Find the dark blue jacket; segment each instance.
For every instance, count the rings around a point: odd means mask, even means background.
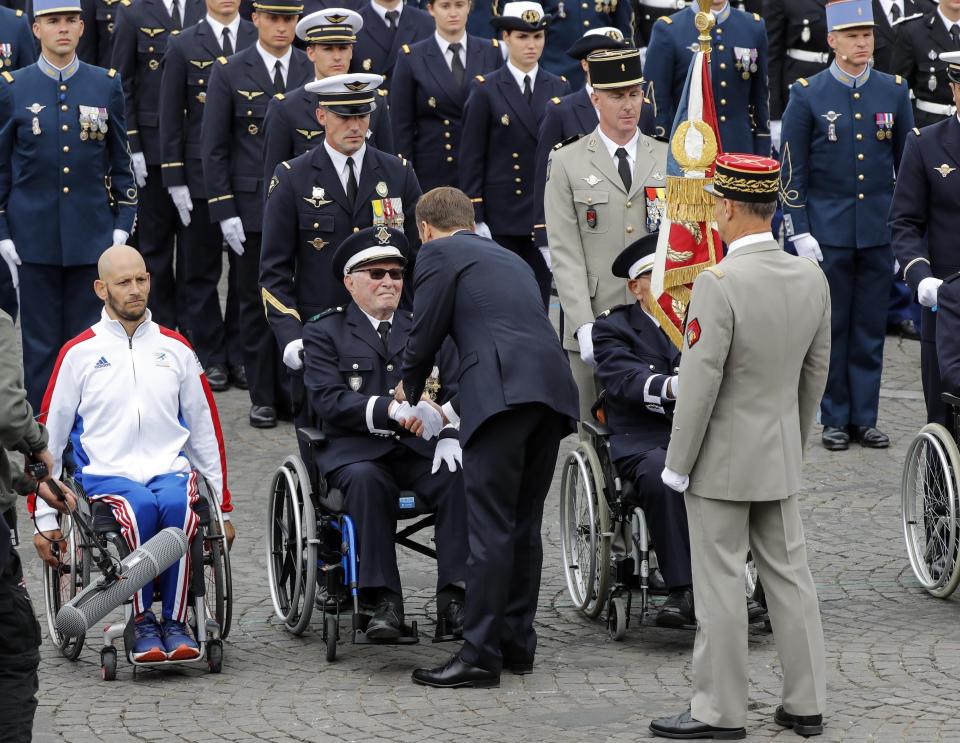
[[[915,96],[915,106],[917,101],[943,105],[953,105],[953,99],[947,75],[947,63],[939,59],[940,53],[960,51],[954,44],[946,27],[936,8],[925,15],[907,20],[897,26],[897,42],[893,51],[888,72],[902,76]],[[914,107],[914,115],[916,126],[923,127],[941,121],[945,116],[920,110]]]
[[[936,352],[943,391],[960,396],[960,274],[954,273],[946,279],[939,289],[937,298],[938,306],[935,333]]]
[[[220,44],[206,20],[202,20],[169,40],[163,62],[160,102],[160,137],[162,149],[162,178],[164,187],[187,185],[193,197],[203,199],[207,193],[203,177],[201,146],[201,129],[209,80],[217,58],[223,56]],[[258,33],[252,23],[241,20],[237,33],[236,51],[242,51],[256,42]]]
[[[571,432],[579,415],[577,392],[564,351],[545,311],[533,271],[520,257],[485,238],[466,231],[425,244],[420,251],[414,275],[414,323],[403,360],[404,388],[408,399],[419,399],[435,356],[448,335],[455,341],[460,360],[458,387],[461,444],[467,444],[481,423],[501,412],[522,404],[540,403],[571,419]]]
[[[81,18],[84,23],[84,31],[78,43],[77,53],[81,60],[95,66],[109,67],[118,11],[121,5],[131,5],[133,0],[81,0]],[[31,16],[33,3],[29,0]]]
[[[459,186],[458,161],[462,127],[462,114],[471,81],[478,75],[488,73],[502,66],[503,59],[499,42],[472,36],[467,38],[464,83],[458,87],[435,38],[431,36],[413,45],[404,45],[394,69],[390,91],[391,116],[394,127],[396,152],[412,161],[424,192],[442,185]]]
[[[19,69],[35,62],[37,58],[36,44],[32,32],[29,20],[23,10],[14,10],[4,7],[0,7],[0,67],[10,71]]]
[[[722,151],[755,153],[766,156],[770,154],[768,89],[767,71],[768,61],[766,27],[760,16],[731,8],[724,21],[712,28],[711,79],[719,123]],[[656,101],[658,136],[669,136],[680,104],[680,99],[693,55],[692,46],[696,43],[699,32],[694,28],[695,9],[688,8],[656,22],[648,49],[644,74]],[[752,50],[756,58],[756,72],[748,72],[750,79],[744,80],[735,55],[735,48]]]
[[[263,126],[264,134],[264,180],[268,181],[281,161],[292,159],[310,150],[323,141],[323,128],[317,120],[317,95],[306,91],[304,87],[300,87],[270,101]],[[394,142],[390,114],[386,98],[386,91],[378,90],[380,96],[376,102],[377,106],[371,116],[366,144],[388,153],[394,153]]]
[[[642,310],[640,303],[615,308],[601,315],[593,325],[592,334],[598,379],[605,392],[604,409],[607,424],[613,434],[610,440],[612,457],[617,460],[668,445],[671,429],[673,402],[664,404],[662,396],[668,378],[678,373],[681,354],[665,334]]]
[[[41,70],[37,63],[11,73],[4,72],[0,81],[0,239],[13,239],[23,262],[59,266],[94,265],[104,249],[113,243],[113,229],[132,232],[137,208],[137,191],[132,174],[127,140],[122,83],[114,70],[106,70],[77,61],[76,71],[61,84]],[[81,138],[80,106],[96,107],[106,112],[106,132],[104,138]]]
[[[494,16],[500,14],[493,9],[501,7],[501,0],[476,0],[471,6],[466,29],[468,33],[482,38],[495,39],[501,38],[501,33],[492,26],[491,21]],[[421,3],[425,7],[425,0]]]
[[[162,0],[138,0],[127,6],[121,5],[118,15],[112,55],[112,65],[120,73],[126,101],[127,132],[132,152],[142,152],[148,165],[160,165],[163,161],[159,127],[159,114],[163,57],[170,38],[179,34],[180,30],[175,28]],[[207,13],[204,3],[199,0],[185,0],[181,5],[183,29],[194,24]]]
[[[431,35],[435,29],[434,20],[428,13],[412,5],[405,5],[400,15],[396,32],[392,33],[383,19],[368,2],[358,11],[363,19],[363,27],[357,35],[357,40],[354,46],[351,67],[352,72],[365,72],[383,75],[387,78],[381,87],[390,90],[394,66],[404,44],[411,45]]]
[[[849,80],[835,64],[808,80],[801,79],[793,87],[783,120],[782,139],[783,181],[787,195],[784,211],[787,236],[811,232],[821,245],[865,248],[890,244],[887,218],[895,183],[895,177],[906,138],[914,123],[907,88],[902,79],[867,69],[865,82],[855,89],[834,76],[839,75]],[[892,138],[877,139],[878,132],[883,131],[877,117],[892,116]],[[831,137],[830,118],[834,118],[835,137]]]
[[[353,301],[345,304],[321,314],[305,324],[303,333],[305,356],[304,380],[311,410],[322,422],[328,442],[317,450],[317,462],[324,475],[347,464],[377,459],[387,454],[398,443],[406,446],[418,455],[431,458],[436,442],[400,433],[398,427],[387,415],[394,388],[400,383],[402,355],[412,324],[410,311],[398,310],[394,314],[387,351],[370,321]],[[447,341],[430,364],[438,369],[440,385],[436,401],[442,404],[456,391],[457,357],[455,348]],[[371,397],[377,398],[371,411],[373,430],[369,424],[367,412]]]
[[[474,201],[476,222],[486,222],[493,234],[514,235],[532,235],[536,223],[535,186],[536,157],[540,124],[551,99],[569,93],[569,83],[539,66],[533,86],[532,104],[527,103],[517,82],[506,65],[487,75],[476,77],[465,106],[459,158],[460,164],[460,188]]]
[[[227,59],[219,57],[213,66],[207,93],[201,133],[201,152],[211,220],[217,222],[236,216],[242,217],[244,232],[260,232],[262,224],[264,186],[262,129],[268,103],[274,95],[274,84],[255,44]],[[286,90],[297,88],[313,78],[315,69],[303,51],[293,48],[286,81]]]
[[[636,46],[641,48],[648,46],[655,25],[659,18],[673,14],[677,10],[690,5],[690,0],[679,0],[675,3],[671,3],[671,8],[651,7],[645,4],[644,0],[634,0],[636,5],[634,22],[636,27],[635,38]]]
[[[370,147],[366,148],[358,181],[358,194],[354,208],[350,209],[341,181],[323,144],[319,143],[309,152],[279,166],[271,179],[265,204],[260,267],[260,285],[267,317],[281,348],[301,336],[302,321],[332,306],[345,304],[349,299],[341,278],[334,276],[332,269],[333,255],[340,243],[357,229],[374,226],[374,203],[384,198],[380,192],[385,190],[387,198],[398,200],[404,223],[394,226],[403,229],[413,250],[419,245],[414,210],[421,191],[412,168],[405,161]]]
[[[770,118],[776,120],[781,120],[788,101],[790,88],[796,80],[802,77],[809,78],[827,68],[833,57],[827,41],[827,32],[825,7],[828,0],[765,0],[764,19],[768,35],[770,106]],[[787,55],[787,49],[822,55],[819,61],[797,60]]]

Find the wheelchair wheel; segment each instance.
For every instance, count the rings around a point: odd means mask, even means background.
[[[101,677],[103,681],[112,681],[116,679],[118,659],[118,654],[116,649],[112,647],[102,648],[100,655],[101,659]]]
[[[580,442],[565,460],[562,473],[560,504],[560,526],[561,548],[568,591],[575,606],[591,619],[602,613],[606,600],[610,569],[611,534],[609,509],[604,494],[604,477],[596,452],[588,442]]]
[[[220,626],[220,639],[226,639],[229,633],[232,620],[232,581],[230,560],[225,538],[212,538],[204,541],[204,575],[206,590],[206,600],[208,611]],[[211,514],[210,537],[220,537],[223,533],[220,519],[215,514]]]
[[[295,635],[301,634],[309,624],[315,602],[318,549],[316,533],[316,517],[310,493],[310,482],[304,466],[297,456],[291,454],[275,472],[271,484],[267,515],[267,567],[270,592],[275,611],[288,630]]]
[[[223,658],[223,646],[221,640],[212,640],[208,643],[207,650],[207,656],[208,668],[212,674],[218,674],[222,672]]]
[[[608,610],[608,632],[611,639],[618,642],[623,641],[626,635],[628,621],[627,600],[622,596],[616,596],[611,600],[611,604]]]
[[[902,522],[909,560],[914,574],[924,589],[938,598],[944,598],[952,594],[960,581],[958,514],[957,474],[960,470],[960,451],[947,429],[939,424],[927,424],[916,436],[909,446],[902,479]]]
[[[62,516],[61,521],[61,531],[67,544],[66,549],[60,556],[61,564],[54,568],[44,563],[43,572],[43,580],[48,631],[51,638],[65,658],[72,661],[78,659],[86,636],[68,637],[57,631],[55,618],[58,611],[89,583],[90,563],[89,548],[83,543],[83,539],[70,516]]]

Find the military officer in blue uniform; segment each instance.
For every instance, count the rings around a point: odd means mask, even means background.
[[[11,73],[5,69],[0,76],[0,256],[18,268],[25,380],[31,405],[38,410],[60,346],[97,320],[101,307],[89,288],[97,275],[96,263],[103,250],[115,243],[124,243],[133,229],[138,195],[131,171],[125,123],[123,92],[117,72],[87,65],[78,59],[74,50],[83,28],[77,0],[36,0],[34,30],[41,43],[41,55],[37,63]]]
[[[829,69],[807,80],[802,78],[793,86],[783,120],[784,205],[786,234],[797,254],[820,261],[830,284],[832,308],[832,342],[830,371],[821,407],[824,446],[830,450],[847,449],[851,438],[866,447],[885,448],[890,439],[876,428],[886,314],[891,284],[893,259],[886,217],[893,195],[894,177],[906,139],[913,122],[907,86],[902,79],[873,70],[869,64],[873,49],[873,18],[870,0],[840,0],[827,5],[828,40],[837,57]]]
[[[426,7],[437,23],[434,35],[412,45],[404,45],[394,70],[390,94],[391,117],[394,123],[396,152],[412,162],[424,192],[441,185],[458,186],[458,157],[461,138],[463,110],[471,82],[478,75],[489,73],[502,66],[503,60],[499,41],[470,35],[465,31],[470,4],[467,0],[432,0]]]
[[[635,43],[641,50],[642,56],[645,60],[646,51],[651,38],[654,26],[661,17],[669,16],[678,11],[692,6],[691,0],[635,0],[636,6],[634,12],[635,34]]]
[[[499,0],[475,0],[471,4],[466,30],[469,34],[484,38],[492,39],[496,38],[497,34],[492,23],[493,18],[498,14],[495,11],[495,7],[499,7]]]
[[[186,327],[185,300],[185,284],[174,282],[174,244],[177,224],[175,209],[162,183],[161,166],[163,160],[159,128],[159,106],[162,70],[161,64],[169,38],[178,34],[185,27],[195,23],[206,13],[203,0],[139,0],[119,8],[111,63],[119,72],[125,93],[127,129],[135,178],[139,191],[137,246],[151,275],[151,309],[154,321],[169,328]],[[178,250],[176,274],[183,276],[183,252]]]
[[[310,150],[323,140],[323,130],[316,118],[317,96],[301,87],[290,91],[282,97],[274,97],[268,106],[264,126],[264,179],[267,183],[280,163]],[[356,35],[364,23],[359,14],[346,8],[330,7],[301,18],[296,27],[297,38],[306,43],[306,52],[314,66],[315,81],[348,72]],[[377,106],[371,115],[368,144],[384,152],[394,152],[393,136],[389,110],[385,101],[386,91],[378,90],[382,105]]]
[[[712,11],[716,21],[712,28],[711,77],[719,127],[722,150],[729,152],[749,152],[765,156],[770,154],[768,63],[766,26],[759,14],[750,14],[732,7],[727,0],[712,0]],[[658,136],[670,136],[699,34],[694,25],[697,8],[690,7],[658,21],[654,28],[648,50],[644,74],[656,106]]]
[[[503,33],[502,42],[509,49],[506,65],[489,74],[477,76],[465,106],[459,158],[461,188],[473,201],[479,234],[491,234],[495,242],[519,255],[534,270],[545,304],[549,297],[550,270],[534,243],[533,236],[538,209],[535,203],[536,155],[539,127],[551,98],[566,96],[570,89],[567,81],[545,70],[538,62],[544,46],[548,18],[538,2],[508,2],[494,23]]]
[[[218,289],[223,263],[223,240],[219,227],[210,217],[202,168],[201,133],[208,84],[213,67],[219,57],[225,59],[257,42],[257,29],[238,15],[239,0],[207,0],[205,17],[178,35],[171,35],[163,61],[160,97],[160,140],[162,151],[161,178],[182,224],[179,235],[185,260],[183,274],[178,277],[188,299],[186,323],[191,341],[204,368],[211,389],[222,392],[232,384],[244,390],[247,386],[239,322],[237,253],[227,250],[229,267],[226,313],[222,313]]]
[[[83,62],[102,67],[109,67],[112,53],[113,42],[118,10],[123,0],[80,0],[84,25],[84,32],[77,47],[77,54]],[[127,5],[131,4],[132,0],[126,0]]]
[[[947,423],[946,411],[941,400],[942,389],[938,363],[940,333],[938,327],[945,315],[938,310],[938,289],[944,280],[960,271],[960,251],[956,239],[960,224],[960,120],[954,115],[924,129],[914,129],[906,141],[889,216],[892,246],[905,279],[923,307],[921,318],[921,367],[928,422]],[[947,73],[955,106],[960,103],[960,51],[942,54],[938,60],[947,66]],[[955,385],[948,390],[956,393]]]
[[[240,324],[244,346],[244,363],[251,401],[250,424],[255,427],[272,427],[276,425],[278,404],[285,402],[285,381],[280,378],[281,367],[263,312],[259,289],[259,271],[264,190],[263,175],[263,121],[270,98],[303,85],[313,77],[313,67],[303,51],[292,47],[297,17],[303,7],[298,0],[266,0],[255,3],[254,23],[258,30],[258,42],[229,58],[219,57],[211,69],[201,133],[201,151],[210,218],[217,222],[230,249],[239,255],[238,274]]]
[[[353,52],[351,71],[378,74],[386,78],[382,89],[389,90],[394,66],[404,44],[409,46],[430,36],[434,29],[434,22],[430,15],[412,4],[408,5],[401,0],[369,0],[358,10],[363,20],[363,28],[359,34]]]

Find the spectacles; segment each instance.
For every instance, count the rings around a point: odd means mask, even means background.
[[[403,269],[368,268],[370,269],[357,269],[351,273],[365,272],[368,273],[371,279],[375,281],[381,281],[387,274],[393,282],[402,280],[405,272],[405,270]]]

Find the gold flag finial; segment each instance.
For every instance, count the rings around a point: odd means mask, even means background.
[[[700,11],[696,14],[695,21],[695,26],[700,34],[698,38],[700,46],[700,50],[709,57],[711,50],[711,39],[710,32],[712,28],[716,23],[714,15],[710,12],[711,0],[698,0]]]

